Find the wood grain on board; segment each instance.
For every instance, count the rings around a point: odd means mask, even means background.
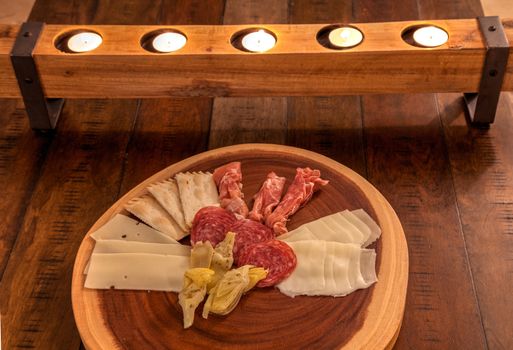
[[[77,349],[80,343],[71,308],[70,292],[72,264],[81,238],[98,216],[117,198],[121,179],[122,165],[137,109],[137,101],[95,100],[68,100],[65,105],[58,128],[51,137],[51,143],[44,151],[44,162],[39,164],[40,174],[30,189],[32,194],[26,201],[26,212],[19,212],[18,238],[10,256],[1,284],[0,298],[2,313],[2,343],[7,348],[68,349]],[[84,1],[71,7],[69,1],[45,1],[45,6],[36,4],[30,19],[50,22],[70,23],[95,21],[108,24],[112,13],[122,12],[124,20],[130,22],[130,17],[126,9],[138,1],[102,3]],[[132,20],[146,14],[140,11],[141,7],[133,6]],[[110,7],[106,11],[102,6]]]
[[[283,97],[263,97],[253,98],[241,97],[239,98],[215,98],[213,107],[209,143],[209,149],[240,143],[257,142],[263,142],[281,144],[285,143],[287,110],[287,100]],[[236,0],[226,0],[223,24],[234,24],[287,23],[288,15],[288,1],[284,0],[252,0],[243,2]]]
[[[228,315],[221,317],[212,316],[205,320],[197,314],[193,327],[183,331],[182,315],[175,293],[136,291],[91,290],[84,288],[84,269],[95,242],[89,237],[85,238],[77,255],[72,285],[73,305],[79,330],[85,345],[90,348],[115,348],[119,346],[136,349],[143,347],[181,349],[216,348],[229,349],[288,349],[307,348],[334,349],[346,345],[350,348],[389,348],[393,343],[400,325],[405,301],[408,269],[406,244],[401,226],[393,210],[382,196],[369,183],[352,171],[330,159],[304,150],[275,145],[248,144],[218,149],[192,157],[173,165],[143,182],[112,206],[90,231],[103,224],[116,213],[120,212],[127,201],[146,192],[148,184],[168,178],[177,172],[191,170],[211,170],[227,162],[240,161],[246,166],[244,188],[247,194],[255,193],[268,172],[273,170],[289,178],[293,177],[297,165],[308,165],[320,170],[324,178],[330,179],[330,186],[323,187],[308,204],[294,215],[288,225],[292,229],[312,219],[345,209],[363,208],[379,222],[383,232],[376,245],[379,282],[370,288],[358,291],[343,298],[315,297],[287,297],[274,288],[256,288],[243,297],[237,308]]]
[[[438,111],[434,94],[419,95],[385,95],[363,96],[364,130],[368,178],[390,201],[402,222],[409,245],[410,269],[407,302],[402,329],[396,344],[397,349],[416,348],[486,348],[479,312],[467,259],[465,244],[458,216],[458,209]],[[405,20],[418,18],[416,1],[397,2],[385,0],[381,1],[359,1],[355,15],[358,20],[374,21],[378,15],[381,20]],[[380,15],[372,13],[371,9],[381,9]]]
[[[182,159],[207,149],[212,108],[212,98],[176,98],[174,99],[163,99],[141,100],[139,113],[127,153],[126,165],[123,174],[123,179],[120,193],[125,193],[134,186],[156,172]],[[164,0],[162,4],[162,9],[159,19],[162,24],[218,24],[222,20],[224,5],[223,1],[206,1]]]

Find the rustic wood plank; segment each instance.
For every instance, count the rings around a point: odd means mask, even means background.
[[[31,187],[32,196],[26,201],[27,207],[23,217],[19,219],[18,238],[12,252],[0,286],[0,299],[3,316],[3,343],[6,348],[75,349],[79,347],[80,341],[73,319],[69,289],[74,258],[81,240],[90,226],[118,195],[121,178],[121,171],[125,153],[137,109],[137,101],[87,101],[73,100],[67,102],[57,130],[53,136],[37,182]],[[140,9],[136,6],[128,6],[135,2],[111,3],[83,2],[71,7],[68,1],[52,1],[41,4],[39,0],[31,14],[33,20],[80,22],[96,21],[106,23],[111,19],[110,13],[115,13],[122,7]],[[146,15],[139,11],[132,13],[132,18]],[[129,20],[128,12],[123,12],[124,19]]]
[[[513,109],[503,97],[500,102],[494,126],[488,130],[468,129],[462,102],[461,95],[446,94],[438,96],[440,110],[442,115],[448,150],[458,201],[459,211],[475,285],[489,349],[508,349],[513,347],[513,339],[511,335],[511,326],[513,322],[513,302],[511,301],[513,261],[513,161],[513,143],[511,139]]]
[[[449,94],[438,94],[438,103],[442,118],[445,135],[462,226],[473,276],[488,347],[492,349],[507,349],[513,347],[512,327],[513,319],[513,304],[511,300],[513,261],[513,185],[513,141],[510,134],[513,129],[513,110],[509,94],[503,93],[500,100],[495,122],[489,130],[468,130],[461,95]],[[456,6],[444,3],[442,15],[436,2],[422,8],[420,15],[425,17],[434,15],[448,17],[474,17],[483,14],[480,2],[476,0],[457,1]]]
[[[418,349],[439,348],[487,348],[474,291],[458,214],[452,179],[435,98],[433,95],[376,95],[363,97],[364,124],[368,175],[369,179],[389,200],[401,219],[409,246],[410,267],[408,292],[403,325],[396,344],[397,349],[412,348]],[[375,20],[377,15],[372,13],[373,9],[380,9],[379,20],[398,20],[417,18],[418,14],[415,1],[364,1],[358,1],[360,10],[356,10],[356,19],[361,20]]]
[[[330,157],[350,167],[365,177],[365,163],[362,140],[362,123],[360,107],[360,98],[356,96],[344,96],[342,97],[292,97],[288,99],[287,140],[287,144],[312,150]],[[352,22],[352,2],[347,2],[323,0],[301,0],[291,2],[289,18],[292,23],[309,23]]]
[[[431,348],[435,347],[472,348],[484,348],[485,344],[463,240],[445,147],[440,128],[440,123],[433,95],[383,96],[364,96],[364,108],[365,134],[367,146],[367,160],[369,179],[389,200],[401,219],[409,245],[410,259],[410,278],[403,327],[397,342],[397,348]]]
[[[128,151],[121,189],[120,193],[124,193],[151,175],[171,164],[192,155],[206,150],[208,145],[208,137],[212,107],[212,98],[179,98],[174,99],[142,100],[139,115]],[[206,1],[164,0],[160,20],[162,24],[217,24],[221,22],[224,9],[224,0],[204,2]]]
[[[287,114],[287,99],[282,97],[268,98],[246,98],[214,98],[209,145],[210,149],[239,143],[260,142],[283,144],[286,139],[285,129]],[[224,21],[224,25],[246,23],[250,24],[271,23],[286,23],[288,15],[288,2],[284,0],[251,0],[244,2],[233,0],[226,0]]]
[[[0,202],[0,217],[4,218],[0,230],[0,281],[6,267],[9,256],[17,237],[20,225],[34,185],[39,175],[39,169],[44,160],[47,147],[51,141],[51,136],[31,132],[22,101],[14,100],[0,100],[1,109],[0,120],[2,127],[0,131],[0,187],[4,189],[6,200]]]

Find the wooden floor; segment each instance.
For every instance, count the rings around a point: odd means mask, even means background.
[[[0,210],[3,224],[0,228],[0,307],[2,318],[2,344],[4,348],[79,349],[80,340],[74,324],[70,298],[71,273],[75,254],[86,231],[115,200],[144,179],[175,161],[208,149],[244,142],[264,142],[293,145],[317,151],[345,164],[364,176],[386,196],[399,215],[409,243],[410,271],[406,310],[396,349],[513,349],[513,102],[503,94],[495,124],[488,130],[469,129],[466,125],[461,94],[423,94],[332,97],[127,100],[68,100],[55,134],[38,134],[29,129],[22,102],[14,100],[0,100],[0,182],[6,191]],[[313,23],[387,21],[414,19],[474,17],[483,13],[478,0],[445,1],[441,0],[292,0],[224,0],[99,1],[37,0],[29,19],[51,23],[158,24]]]

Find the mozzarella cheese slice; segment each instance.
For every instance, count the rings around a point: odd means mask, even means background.
[[[344,210],[341,214],[346,219],[355,227],[361,232],[363,236],[362,241],[364,242],[364,246],[365,248],[365,244],[369,239],[371,235],[371,229],[352,212],[348,210]]]
[[[288,232],[277,237],[277,239],[287,242],[293,242],[307,240],[316,240],[317,236],[313,233],[304,225],[303,225],[298,228],[294,230]]]
[[[89,269],[85,283],[85,288],[104,289],[120,289],[141,290],[170,291],[179,292],[182,287],[184,273],[189,267],[189,256],[148,254],[142,253],[129,253],[101,254],[93,253],[90,260]]]
[[[282,293],[291,297],[298,295],[322,295],[318,292],[324,290],[325,286],[325,265],[324,260],[326,256],[326,242],[317,240],[290,242],[289,244],[296,254],[297,264],[295,269],[290,276],[279,284],[277,286]]]
[[[276,287],[284,294],[293,297],[297,295],[317,295],[344,296],[358,289],[366,288],[377,280],[375,272],[375,251],[368,249],[363,249],[357,244],[320,241],[322,240],[303,240],[305,241],[290,242],[289,244],[296,254],[297,260],[297,266],[293,273]],[[319,278],[322,273],[323,279]]]
[[[178,244],[178,242],[172,238],[152,228],[147,225],[122,214],[116,214],[110,221],[90,235],[93,239],[97,241],[105,239],[110,240],[139,241],[140,242],[165,243]]]
[[[363,246],[366,247],[371,244],[379,238],[381,234],[381,230],[380,228],[374,220],[362,209],[358,209],[351,212],[356,216],[369,227],[371,233],[369,237],[366,241]]]
[[[345,217],[344,212],[338,212],[313,221],[303,225],[298,228],[278,237],[278,239],[288,242],[294,242],[306,240],[321,240],[330,242],[349,243],[357,244],[361,246],[367,239],[366,235],[362,232],[350,221]]]

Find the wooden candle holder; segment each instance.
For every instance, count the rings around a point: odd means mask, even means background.
[[[276,45],[266,53],[252,53],[239,50],[232,45],[231,38],[235,33],[255,25],[200,26],[44,25],[31,53],[45,98],[149,98],[207,96],[315,96],[384,93],[479,92],[484,70],[490,40],[480,27],[481,19],[464,19],[353,24],[365,35],[361,45],[345,50],[335,50],[322,46],[315,36],[329,24],[283,25],[258,25],[275,34],[277,40]],[[17,35],[23,36],[24,30],[18,26],[0,25],[0,97],[17,98],[22,97],[19,86],[26,83],[16,77],[10,57]],[[141,45],[141,40],[147,33],[167,27],[180,31],[187,37],[187,43],[181,50],[164,54],[147,51]],[[424,48],[411,45],[403,40],[402,33],[409,28],[417,25],[433,25],[444,29],[449,35],[448,42],[436,48]],[[57,49],[56,44],[64,34],[76,30],[90,30],[102,35],[103,43],[94,51],[83,53],[68,53]],[[507,38],[504,67],[498,69],[495,76],[503,79],[502,86],[498,83],[498,91],[513,91],[513,52],[508,52],[509,42],[513,42],[513,20],[494,19],[498,25],[491,35],[501,34]],[[492,118],[475,120],[479,123],[493,123],[494,109]],[[50,124],[31,124],[37,128],[52,128]]]

